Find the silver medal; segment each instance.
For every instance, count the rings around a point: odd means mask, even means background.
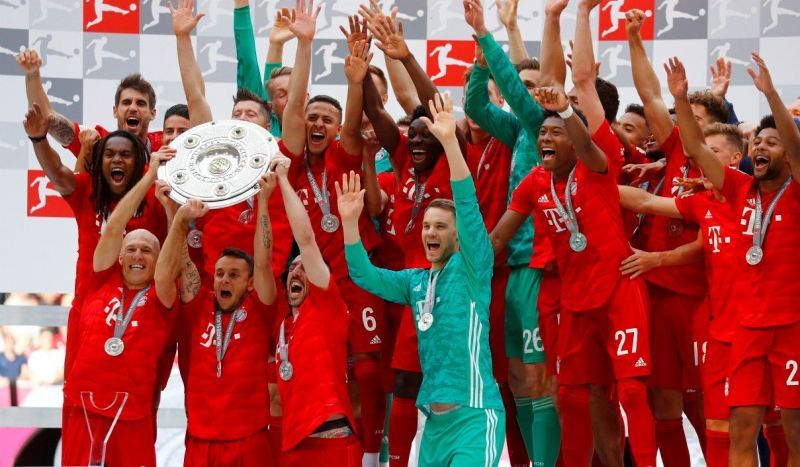
[[[340,223],[338,218],[334,214],[326,214],[322,217],[321,224],[322,229],[326,232],[332,233],[338,230]]]
[[[678,236],[682,234],[684,230],[684,226],[682,222],[675,220],[671,220],[667,225],[667,231],[669,235],[674,236]]]
[[[253,220],[254,216],[254,212],[252,208],[250,208],[241,212],[241,213],[238,219],[239,223],[244,224],[250,224]]]
[[[279,366],[279,374],[280,378],[284,381],[288,381],[292,378],[293,374],[293,368],[292,364],[288,361],[282,361]]]
[[[569,244],[571,249],[575,252],[581,252],[585,250],[588,244],[586,236],[580,232],[575,232],[570,235]]]
[[[187,243],[189,247],[197,249],[202,247],[203,232],[197,229],[193,229],[188,233],[187,238]]]
[[[749,248],[746,254],[746,261],[749,265],[754,266],[758,264],[762,261],[764,252],[762,248],[754,245]]]
[[[433,314],[429,312],[423,312],[418,320],[418,327],[420,331],[426,331],[430,329],[434,321]]]
[[[111,337],[106,340],[104,345],[104,349],[107,355],[115,357],[122,354],[124,350],[124,343],[121,338]]]

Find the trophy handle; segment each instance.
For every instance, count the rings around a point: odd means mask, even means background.
[[[101,467],[105,465],[106,461],[106,448],[111,435],[127,402],[129,395],[127,392],[116,392],[113,400],[106,407],[99,407],[94,400],[94,393],[90,391],[82,391],[80,395],[90,443],[89,448],[88,466],[93,467],[97,466]],[[87,408],[92,407],[103,411],[116,409],[115,415],[110,424],[102,423],[100,419],[105,419],[107,418],[92,412]]]

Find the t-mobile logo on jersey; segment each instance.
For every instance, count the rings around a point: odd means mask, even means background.
[[[201,335],[201,339],[200,345],[204,347],[209,348],[212,344],[214,340],[215,334],[215,327],[213,323],[208,323],[205,331]]]
[[[745,206],[742,212],[742,216],[740,222],[741,225],[747,228],[741,233],[743,234],[751,236],[754,234],[755,223],[756,221],[755,213],[755,209]]]
[[[543,212],[547,220],[548,225],[552,225],[557,233],[567,230],[564,224],[564,220],[559,213],[557,209],[553,208],[548,209],[544,209]]]
[[[723,244],[730,244],[731,240],[730,236],[721,236],[721,226],[708,226],[708,244],[712,246],[712,253],[719,253],[720,251],[719,246]]]
[[[114,296],[109,302],[104,309],[104,312],[106,316],[105,321],[108,326],[114,326],[116,322],[116,317],[119,309],[121,305],[120,299]]]

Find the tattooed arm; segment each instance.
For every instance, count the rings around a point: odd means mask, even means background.
[[[158,258],[154,278],[157,296],[164,306],[168,308],[172,307],[179,293],[181,301],[186,303],[192,300],[199,290],[200,284],[199,273],[189,257],[186,241],[190,222],[206,214],[208,207],[200,201],[192,199],[178,209]],[[180,289],[176,288],[176,281],[180,277]]]
[[[277,295],[277,290],[272,268],[272,230],[268,210],[269,198],[276,187],[276,176],[274,172],[269,172],[258,181],[261,189],[258,195],[258,221],[254,241],[254,286],[259,299],[262,303],[270,305],[274,302]]]

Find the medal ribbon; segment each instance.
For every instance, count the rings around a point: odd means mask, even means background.
[[[223,359],[227,351],[232,335],[235,324],[240,315],[240,310],[236,310],[231,317],[225,333],[224,341],[222,337],[222,311],[218,307],[215,311],[215,341],[217,364],[217,378],[221,377]]]
[[[315,200],[318,204],[323,214],[323,218],[331,214],[330,206],[330,202],[327,191],[327,169],[323,169],[322,178],[322,190],[317,183],[312,172],[307,157],[305,160],[306,172],[307,178],[314,194]]]
[[[490,148],[495,141],[495,137],[491,137],[484,150],[479,161],[476,173],[476,180],[480,179],[481,173],[486,156]]]
[[[120,305],[120,307],[116,315],[115,320],[114,337],[120,339],[130,323],[133,313],[133,311],[150,288],[150,284],[136,293],[132,302],[123,315],[125,296],[123,287]]]
[[[279,337],[278,349],[280,356],[281,362],[285,362],[290,363],[288,357],[288,344],[285,339],[285,319],[281,322]]]
[[[753,233],[753,246],[755,247],[762,248],[763,243],[777,203],[787,189],[791,181],[791,177],[789,177],[783,184],[769,205],[764,216],[762,218],[762,202],[759,188],[756,188],[755,217],[755,221]]]
[[[555,187],[554,178],[551,173],[551,192],[557,212],[565,222],[566,227],[571,234],[575,234],[579,233],[579,228],[577,222],[576,215],[572,204],[571,191],[571,186],[574,179],[574,175],[576,164],[570,172],[567,180],[564,194],[566,205],[566,209],[559,199]]]
[[[433,309],[435,305],[435,294],[436,284],[441,273],[441,270],[435,274],[433,270],[429,270],[429,276],[428,287],[426,291],[424,311],[423,314],[432,314]]]
[[[427,182],[420,183],[419,179],[416,173],[414,175],[414,188],[415,192],[414,196],[414,200],[411,213],[410,218],[405,229],[406,234],[410,233],[413,229],[415,225],[415,219],[421,208],[424,197],[426,185]]]

